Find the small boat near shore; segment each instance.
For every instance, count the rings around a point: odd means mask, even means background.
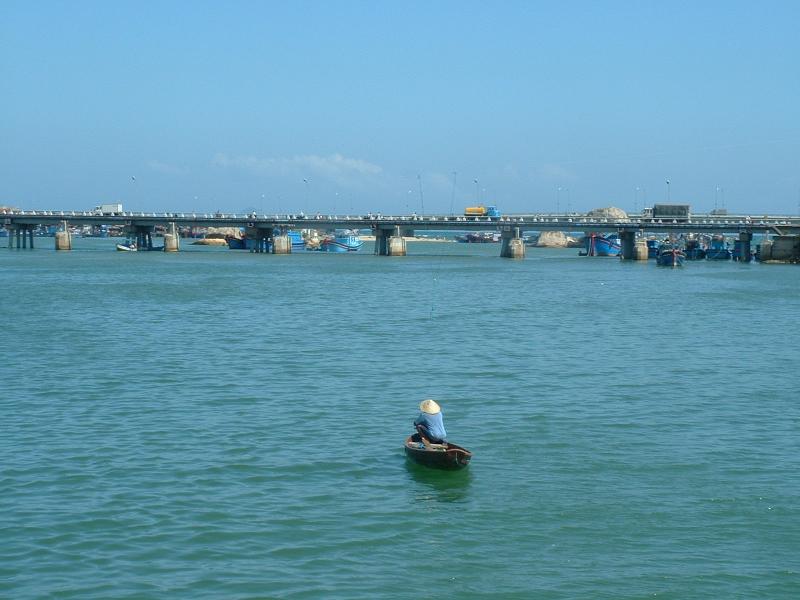
[[[131,243],[127,244],[116,244],[116,251],[134,252],[138,251],[138,249],[135,243]]]
[[[415,433],[407,438],[404,445],[405,454],[410,459],[418,464],[433,468],[448,469],[461,469],[468,465],[472,457],[472,453],[466,449],[453,443],[434,444],[423,440],[419,433]]]

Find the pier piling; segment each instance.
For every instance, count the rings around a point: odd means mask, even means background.
[[[72,250],[71,235],[68,228],[65,222],[63,229],[55,233],[55,251],[68,251]]]
[[[507,258],[520,259],[525,258],[525,246],[520,234],[520,227],[515,227],[505,226],[502,232],[502,238],[501,257]]]

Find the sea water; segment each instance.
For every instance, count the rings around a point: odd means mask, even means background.
[[[34,250],[0,250],[1,365],[0,418],[0,598],[143,598],[800,598],[800,356],[797,345],[800,267],[703,261],[672,269],[608,258],[579,257],[576,250],[529,249],[525,260],[500,259],[496,244],[408,243],[408,257],[374,257],[370,243],[355,254],[299,253],[279,257],[185,245],[181,254],[114,252],[114,240],[77,239],[72,252],[55,252],[47,239]],[[422,398],[439,401],[451,440],[475,452],[468,470],[442,473],[408,463],[402,448]]]

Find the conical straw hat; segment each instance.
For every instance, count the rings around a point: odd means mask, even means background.
[[[431,415],[436,414],[440,412],[440,407],[434,400],[430,399],[426,399],[420,403],[420,409],[421,411]]]

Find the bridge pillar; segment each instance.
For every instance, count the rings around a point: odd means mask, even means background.
[[[739,235],[739,239],[735,243],[735,247],[734,258],[741,262],[749,262],[752,260],[751,249],[751,243],[753,235],[752,232],[746,231],[742,231]]]
[[[175,222],[171,222],[169,228],[169,233],[164,233],[164,252],[178,252],[180,248],[179,236],[177,231]]]
[[[406,243],[404,238],[401,234],[400,228],[399,226],[395,228],[394,235],[390,236],[387,244],[386,255],[391,256],[406,256],[407,253],[406,248]]]
[[[274,228],[254,228],[251,234],[248,229],[248,235],[252,235],[254,238],[254,246],[251,252],[262,253],[266,253],[270,251],[270,244],[273,243],[274,235]]]
[[[72,249],[71,236],[67,221],[62,221],[61,229],[55,233],[55,247],[56,251],[69,251]]]
[[[390,230],[375,228],[375,247],[374,254],[381,256],[386,256],[388,253],[389,244],[388,246],[388,240],[390,236]]]
[[[135,238],[136,246],[139,251],[143,251],[152,250],[152,232],[154,228],[151,226],[145,226],[137,225],[126,228],[129,236]]]
[[[290,254],[292,249],[291,239],[288,234],[281,233],[281,234],[273,236],[272,245],[272,254]]]
[[[635,231],[629,231],[619,231],[620,235],[622,247],[622,258],[626,260],[635,260],[636,258],[635,254],[636,236]]]
[[[510,226],[506,226],[502,232],[501,257],[517,259],[523,259],[525,256],[525,249],[524,242],[520,234],[520,227],[511,228]]]
[[[29,235],[30,249],[34,249],[34,234],[35,226],[31,225],[27,226],[27,231]]]

